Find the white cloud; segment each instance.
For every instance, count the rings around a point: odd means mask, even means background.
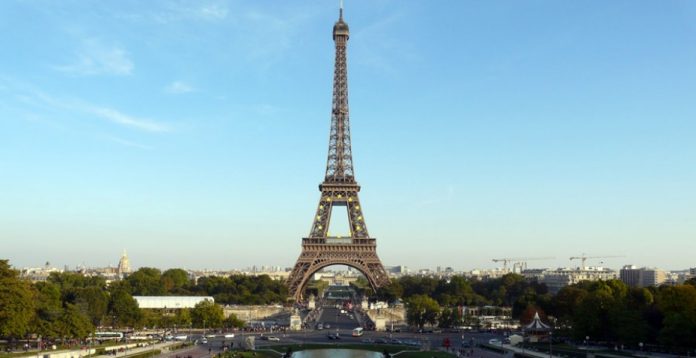
[[[150,132],[166,132],[170,130],[167,126],[149,120],[131,116],[110,108],[87,105],[83,109],[100,117],[109,121],[126,126]]]
[[[109,107],[97,105],[88,102],[81,99],[73,98],[57,97],[46,93],[29,84],[17,83],[13,84],[11,81],[3,81],[9,86],[16,92],[14,98],[19,102],[33,108],[54,111],[67,111],[76,114],[90,115],[119,125],[147,132],[155,132],[153,133],[167,132],[171,130],[170,126],[154,120],[130,115]],[[1,76],[0,81],[4,80]]]
[[[180,94],[184,93],[193,92],[195,89],[191,86],[181,81],[175,81],[165,87],[165,91],[168,93],[176,94]]]
[[[198,14],[200,18],[204,19],[213,20],[217,20],[226,18],[228,14],[228,10],[226,7],[215,4],[209,4],[198,9]]]
[[[134,68],[134,64],[130,59],[127,52],[119,46],[113,45],[106,45],[99,40],[95,39],[88,39],[83,41],[81,47],[76,53],[77,58],[74,63],[65,65],[54,66],[57,70],[73,74],[82,75],[98,75],[102,74],[113,75],[130,75]]]

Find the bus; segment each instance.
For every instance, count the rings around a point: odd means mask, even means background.
[[[361,327],[356,327],[352,332],[352,336],[357,337],[362,336],[364,332],[364,329]]]
[[[95,332],[93,336],[96,341],[100,342],[112,340],[115,341],[120,341],[124,338],[124,334],[121,332]]]

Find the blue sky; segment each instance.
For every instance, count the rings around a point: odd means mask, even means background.
[[[568,257],[583,254],[625,256],[601,261],[613,268],[629,263],[679,269],[696,266],[696,37],[696,3],[689,1],[483,1],[347,0],[345,18],[351,29],[348,53],[353,156],[367,225],[384,264],[417,267],[451,266],[457,269],[496,267],[491,258],[552,255],[555,260],[529,262],[531,267],[571,266]],[[331,32],[339,1],[25,1],[0,1],[0,227],[1,255],[19,267],[44,264],[103,266],[116,263],[125,248],[135,266],[206,268],[236,268],[256,264],[292,266],[300,251],[300,239],[309,232],[326,163],[334,53]]]

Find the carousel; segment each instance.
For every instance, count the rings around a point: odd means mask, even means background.
[[[543,323],[540,318],[538,312],[535,312],[534,317],[531,323],[525,326],[523,330],[528,342],[532,343],[537,342],[548,341],[551,334],[551,329],[550,325]]]

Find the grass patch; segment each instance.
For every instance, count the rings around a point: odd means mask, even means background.
[[[280,354],[273,353],[261,351],[253,351],[255,352],[247,351],[229,351],[221,354],[221,358],[277,358],[281,356]]]
[[[181,343],[176,344],[169,346],[168,347],[169,351],[173,351],[178,350],[192,346],[193,346],[193,343],[189,342],[183,342]]]
[[[438,351],[426,351],[422,352],[406,352],[395,357],[397,358],[433,358],[431,357],[440,358],[449,358],[456,357],[456,355],[449,353]]]
[[[554,355],[561,355],[566,357],[575,358],[585,358],[588,352],[587,350],[579,349],[577,347],[561,343],[557,344],[553,344],[552,349]],[[549,343],[527,343],[524,345],[524,349],[538,352],[543,353],[549,353]],[[591,353],[598,354],[598,351],[588,351]]]

